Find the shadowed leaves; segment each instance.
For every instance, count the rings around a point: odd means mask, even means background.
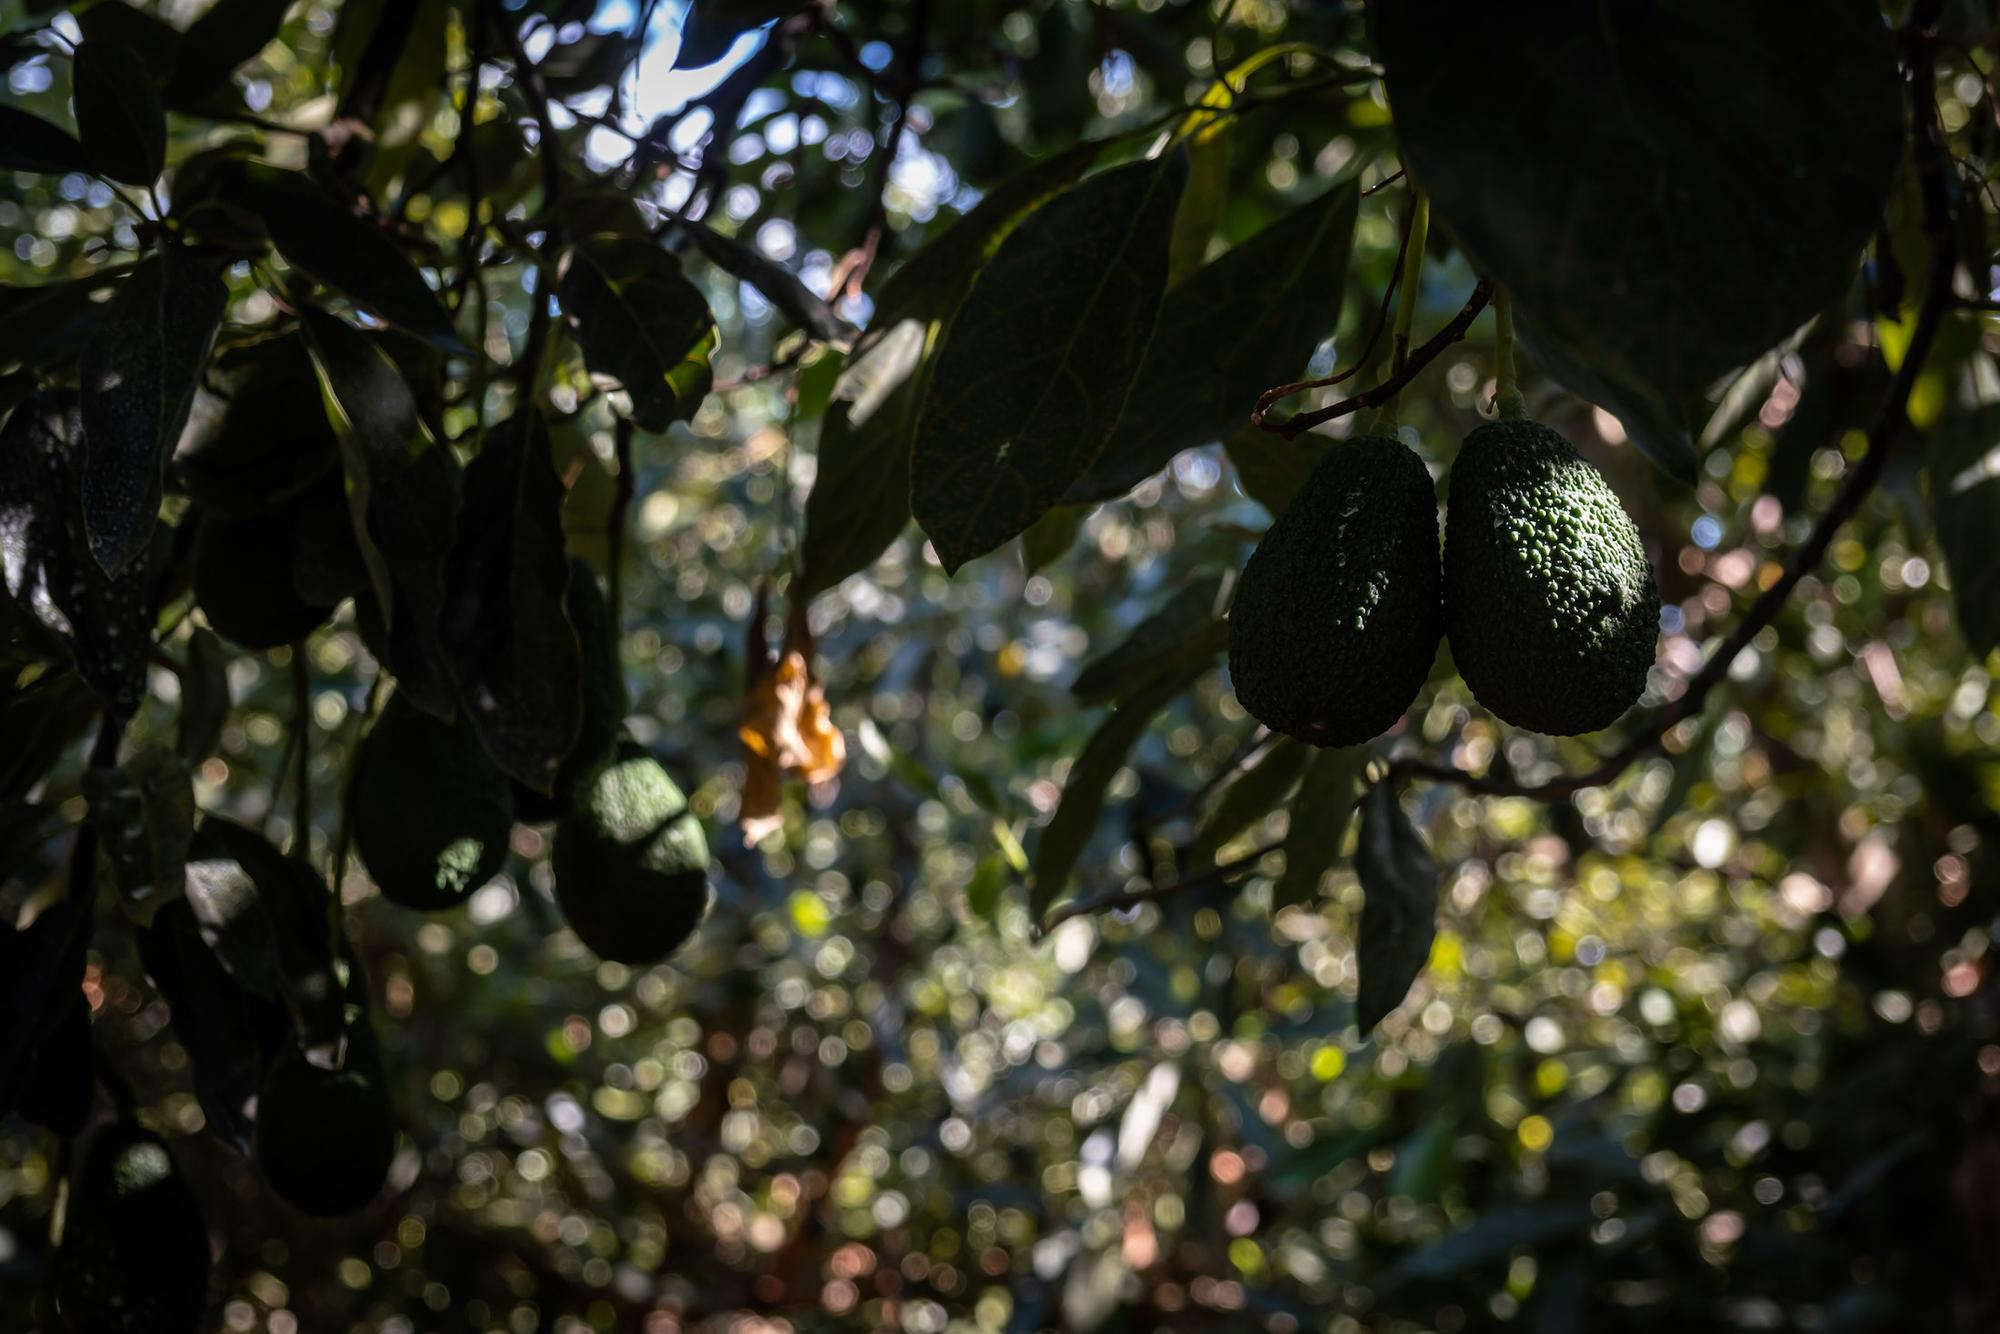
[[[1356,950],[1359,979],[1357,1021],[1363,1035],[1368,1033],[1401,1003],[1428,960],[1436,932],[1438,869],[1390,784],[1377,782],[1363,800],[1355,867],[1365,898]]]
[[[558,295],[591,371],[619,381],[632,400],[632,418],[642,429],[656,433],[692,416],[712,385],[711,359],[719,342],[715,322],[700,292],[683,276],[678,262],[654,241],[631,238],[598,238],[573,247],[565,256],[558,280]]]
[[[81,144],[94,170],[124,184],[149,187],[160,175],[165,162],[165,121],[161,99],[146,65],[128,47],[102,40],[86,40],[77,47],[73,65],[75,111]]]

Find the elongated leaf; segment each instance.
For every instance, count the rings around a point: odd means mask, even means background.
[[[93,295],[101,288],[129,276],[133,266],[106,266],[77,279],[31,286],[0,284],[0,364],[33,367],[72,364],[107,309]]]
[[[1317,895],[1321,879],[1336,860],[1357,804],[1356,786],[1367,761],[1364,747],[1318,750],[1307,765],[1289,811],[1289,823],[1284,845],[1285,868],[1274,889],[1273,908],[1308,903]]]
[[[147,66],[127,47],[101,40],[86,40],[77,47],[73,64],[75,111],[81,143],[95,171],[128,185],[149,186],[159,177],[165,163],[165,118],[158,92]]]
[[[1033,854],[1030,911],[1039,919],[1066,889],[1075,864],[1097,828],[1103,810],[1106,790],[1155,715],[1201,673],[1196,669],[1157,682],[1150,687],[1124,699],[1095,730],[1071,766],[1056,813],[1043,828]]]
[[[1403,162],[1477,269],[1511,292],[1540,367],[1627,420],[1628,433],[1671,471],[1682,472],[1686,425],[1672,420],[1682,397],[1775,344],[1849,287],[1862,245],[1878,225],[1902,146],[1902,119],[1895,53],[1879,7],[1870,0],[1826,0],[1806,30],[1783,7],[1722,0],[1559,0],[1523,7],[1409,0],[1377,10],[1377,38]]]
[[[1231,433],[1223,443],[1242,491],[1263,506],[1274,520],[1285,512],[1320,458],[1320,448],[1301,440],[1290,440],[1246,424]]]
[[[1994,537],[2000,530],[2000,442],[2000,407],[1989,406],[1940,428],[1928,461],[1928,480],[1937,541],[1947,563],[1961,632],[1975,655],[1984,656],[2000,646],[2000,554],[1995,554]]]
[[[188,899],[204,939],[230,974],[248,991],[285,1003],[302,1038],[311,1043],[336,1040],[344,1028],[344,1005],[334,970],[330,891],[309,864],[282,854],[258,833],[211,814],[201,821],[188,853]]]
[[[279,253],[294,267],[338,290],[383,319],[449,354],[471,355],[454,330],[449,313],[398,244],[379,227],[362,218],[301,175],[261,169],[250,177],[242,197],[262,218]]]
[[[1350,182],[1295,210],[1167,291],[1158,325],[1116,431],[1093,467],[1069,489],[1070,500],[1110,499],[1163,468],[1180,451],[1215,442],[1246,423],[1261,391],[1302,374],[1316,345],[1337,326],[1358,204],[1358,187]]]
[[[942,333],[960,308],[982,265],[1017,224],[1094,162],[1103,146],[1086,142],[1035,164],[1005,183],[892,274],[879,295],[877,313],[853,349],[834,388],[819,439],[818,475],[807,501],[801,588],[808,595],[829,588],[873,562],[909,522],[911,452],[918,415]]]
[[[117,767],[93,767],[84,775],[83,788],[89,803],[89,818],[97,833],[100,854],[124,908],[141,926],[148,924],[162,903],[183,896],[188,849],[194,830],[195,805],[191,779],[177,757],[163,748],[148,746]]]
[[[487,433],[481,454],[467,467],[464,483],[465,522],[448,573],[449,611],[445,634],[462,701],[488,753],[502,771],[539,792],[549,793],[561,762],[576,742],[582,722],[581,661],[578,637],[563,609],[570,576],[561,518],[563,488],[555,472],[547,428],[539,410],[530,407]]]
[[[78,832],[71,854],[67,897],[43,909],[25,929],[15,930],[0,923],[0,1010],[9,1020],[0,1026],[0,1115],[17,1105],[30,1080],[36,1049],[66,1016],[81,988],[92,918],[95,838],[87,827]]]
[[[188,28],[181,41],[174,69],[163,90],[168,105],[189,106],[225,88],[236,68],[257,56],[279,33],[292,0],[217,0]]]
[[[227,675],[227,655],[219,639],[205,627],[195,627],[189,641],[186,666],[180,681],[180,710],[177,724],[176,751],[187,765],[198,765],[215,751],[232,706]]]
[[[1153,334],[1164,289],[1174,213],[1187,176],[1187,157],[1178,151],[1160,160],[1129,163],[1089,179],[1036,211],[1000,244],[944,337],[916,429],[912,461],[912,507],[948,573],[1019,534],[1056,503],[1094,463],[1117,424]]]
[[[678,223],[711,262],[738,279],[751,285],[784,315],[813,338],[842,347],[850,345],[858,331],[812,291],[789,269],[743,242],[720,233],[698,221],[685,218]]]
[[[1024,572],[1032,574],[1063,557],[1073,546],[1092,505],[1059,505],[1043,515],[1022,535]]]
[[[383,624],[388,664],[412,702],[442,720],[455,716],[456,695],[441,628],[445,591],[445,569],[457,522],[457,481],[450,455],[434,441],[409,386],[380,345],[329,314],[308,308],[301,314],[329,418],[340,439],[353,527]]]
[[[227,299],[227,287],[190,252],[171,245],[158,256],[139,264],[124,281],[83,350],[80,366],[84,442],[83,503],[90,550],[107,573],[116,574],[145,549],[153,531],[162,494],[162,469],[184,426]]]
[[[1389,784],[1377,782],[1364,798],[1355,867],[1365,898],[1356,950],[1359,979],[1357,1022],[1365,1035],[1402,1002],[1427,962],[1435,936],[1438,868]]]
[[[1158,675],[1174,673],[1183,659],[1205,655],[1210,661],[1226,647],[1226,632],[1218,633],[1217,627],[1226,626],[1220,617],[1224,575],[1212,574],[1192,579],[1109,651],[1086,663],[1070,688],[1079,700],[1095,703],[1118,699],[1149,686]]]
[[[644,431],[659,432],[693,415],[712,386],[711,360],[720,340],[714,319],[699,291],[684,277],[676,260],[650,239],[600,238],[572,247],[562,262],[557,293],[592,372],[618,380],[632,400],[632,418]]]
[[[1189,851],[1190,862],[1197,864],[1213,861],[1221,848],[1281,804],[1297,783],[1316,749],[1287,736],[1266,747],[1246,770],[1226,785],[1219,800],[1201,826]]]
[[[48,121],[13,106],[0,105],[0,169],[48,173],[88,172],[93,165],[80,141],[66,131]]]

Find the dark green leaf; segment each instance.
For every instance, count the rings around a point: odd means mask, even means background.
[[[140,263],[124,281],[82,353],[80,368],[85,455],[82,492],[90,550],[104,570],[115,575],[145,549],[153,531],[162,494],[162,469],[184,426],[228,297],[225,285],[189,252],[171,245],[158,256]]]
[[[910,457],[917,416],[942,333],[960,307],[983,263],[1020,221],[1094,161],[1102,146],[1086,142],[1035,164],[1002,185],[890,276],[879,296],[876,314],[848,357],[833,394],[819,438],[817,478],[807,501],[801,588],[808,595],[827,589],[872,563],[910,521]]]
[[[157,15],[124,0],[98,0],[88,6],[72,5],[83,40],[107,47],[122,47],[134,56],[156,86],[170,75],[179,55],[183,37],[178,30]]]
[[[462,702],[488,753],[502,771],[540,793],[550,793],[559,765],[577,741],[582,721],[580,642],[563,609],[570,576],[561,519],[563,488],[555,472],[547,428],[540,411],[531,406],[488,432],[481,452],[466,469],[463,492],[464,520],[447,576],[449,614],[444,629]]]
[[[1593,364],[1592,359],[1545,335],[1533,317],[1524,312],[1516,319],[1522,346],[1537,368],[1581,396],[1601,406],[1618,419],[1632,443],[1661,470],[1686,485],[1696,482],[1698,459],[1694,442],[1695,406],[1702,396],[1696,391],[1675,395],[1611,367]]]
[[[1533,1252],[1563,1238],[1582,1235],[1595,1221],[1585,1204],[1498,1204],[1486,1208],[1474,1222],[1414,1252],[1392,1271],[1391,1279],[1441,1280],[1507,1259],[1517,1248]]]
[[[1024,572],[1032,574],[1064,556],[1074,544],[1085,520],[1093,508],[1091,504],[1059,505],[1048,511],[1022,534]]]
[[[149,923],[162,902],[180,897],[184,888],[188,848],[194,829],[195,805],[191,779],[177,756],[162,748],[148,746],[117,767],[93,767],[84,774],[83,791],[89,803],[89,818],[97,833],[100,855],[110,873],[110,880],[127,912],[142,926]]]
[[[1038,920],[1065,890],[1076,863],[1098,826],[1109,785],[1156,714],[1200,676],[1198,669],[1181,671],[1123,699],[1097,727],[1069,769],[1058,810],[1043,829],[1034,851],[1030,912]]]
[[[198,765],[215,751],[232,707],[227,674],[227,655],[219,639],[206,628],[196,627],[190,636],[185,667],[180,678],[180,702],[176,748],[181,759],[188,765]]]
[[[1222,847],[1278,807],[1299,781],[1308,761],[1317,753],[1312,746],[1285,736],[1256,754],[1248,767],[1227,783],[1220,798],[1202,824],[1189,851],[1190,863],[1212,862]]]
[[[103,266],[82,278],[33,286],[0,285],[0,366],[19,364],[31,367],[73,364],[107,307],[95,299],[98,290],[131,274],[132,266]]]
[[[89,172],[92,165],[81,143],[66,131],[43,119],[12,106],[0,105],[0,169],[45,173]]]
[[[331,892],[308,863],[284,855],[258,833],[213,815],[203,818],[187,855],[187,896],[205,940],[228,971],[247,991],[284,1002],[301,1037],[310,1044],[336,1040],[344,1030],[344,1004],[334,970]]]
[[[1252,426],[1242,426],[1225,438],[1224,445],[1242,491],[1265,508],[1274,520],[1283,514],[1321,457],[1321,448],[1302,440],[1289,440]]]
[[[601,238],[573,246],[563,259],[557,294],[592,372],[618,380],[632,400],[632,419],[642,429],[657,433],[693,415],[712,386],[711,360],[719,339],[713,316],[699,291],[684,277],[676,260],[650,239]]]
[[[1542,368],[1621,416],[1651,404],[1653,420],[1627,420],[1628,432],[1654,450],[1671,424],[1658,410],[1774,345],[1852,283],[1861,246],[1876,228],[1900,152],[1902,120],[1896,61],[1880,8],[1870,0],[1828,0],[1803,29],[1784,7],[1711,0],[1624,0],[1616,6],[1565,0],[1519,8],[1408,0],[1378,9],[1378,36],[1402,159],[1479,271],[1512,292]],[[1665,452],[1662,465],[1678,471],[1677,452]]]
[[[432,437],[409,386],[381,346],[331,315],[308,307],[301,315],[329,418],[340,439],[350,512],[384,630],[388,665],[413,703],[442,720],[455,716],[456,696],[441,628],[445,591],[445,567],[456,529],[457,480],[451,456]]]
[[[1226,624],[1221,618],[1224,575],[1210,574],[1191,580],[1112,649],[1086,663],[1070,688],[1076,698],[1091,703],[1112,701],[1146,687],[1159,675],[1177,671],[1179,662],[1196,656],[1212,660],[1226,645]]]
[[[0,696],[0,803],[18,802],[39,783],[60,757],[77,743],[101,709],[97,697],[78,672],[55,669],[29,684],[15,684]],[[0,597],[0,617],[14,610],[12,602]]]
[[[1994,540],[2000,529],[2000,443],[2000,406],[1989,406],[1946,423],[1937,433],[1928,461],[1930,495],[1937,542],[1947,564],[1961,632],[1974,653],[1982,657],[2000,646],[2000,555],[1996,555]]]
[[[89,1121],[95,1090],[95,1069],[89,1004],[80,989],[70,1000],[66,1011],[34,1053],[29,1081],[20,1097],[18,1110],[23,1119],[46,1128],[65,1139],[76,1137]]]
[[[174,70],[163,91],[169,105],[186,106],[225,88],[236,68],[257,56],[279,33],[292,0],[217,0],[187,30],[180,44]]]
[[[339,467],[339,440],[323,413],[314,410],[320,391],[303,336],[287,334],[216,355],[207,378],[216,394],[200,401],[173,457],[173,466],[206,517],[250,518],[276,514]]]
[[[740,35],[802,7],[802,0],[693,0],[682,26],[675,64],[676,68],[695,68],[712,64],[722,59]]]
[[[81,989],[91,928],[96,840],[87,827],[78,831],[71,854],[67,896],[43,908],[22,930],[0,923],[0,1011],[8,1020],[0,1026],[0,1115],[16,1106],[30,1080],[36,1049],[66,1016]]]
[[[250,177],[241,198],[263,218],[273,244],[288,263],[320,282],[337,289],[379,317],[451,355],[472,355],[455,331],[449,312],[407,257],[405,250],[380,227],[359,215],[301,175],[261,168]]]
[[[1355,867],[1365,898],[1356,950],[1359,979],[1357,1021],[1364,1036],[1401,1003],[1428,960],[1436,931],[1438,868],[1389,784],[1377,782],[1364,797]]]
[[[912,457],[912,507],[948,573],[1019,534],[1056,503],[1094,463],[1117,424],[1153,333],[1164,289],[1174,213],[1187,176],[1186,155],[1176,152],[1161,159],[1128,163],[1092,177],[1034,212],[999,245],[944,335],[916,429]]]
[[[1350,184],[1330,190],[1315,202],[1296,209],[1167,291],[1158,324],[1117,428],[1097,461],[1068,491],[1071,501],[1119,496],[1162,468],[1179,452],[1214,442],[1246,424],[1261,391],[1302,374],[1317,344],[1337,326],[1358,204],[1358,187]]]
[[[999,853],[989,853],[980,860],[965,888],[967,907],[977,917],[990,922],[996,917],[1003,892],[1009,879],[1009,868],[1004,858]]]
[[[145,64],[125,46],[87,39],[77,47],[73,64],[75,112],[81,142],[94,170],[117,181],[134,186],[150,186],[159,177],[165,162],[165,114],[152,77]]]
[[[696,220],[682,219],[677,223],[713,264],[756,289],[795,325],[817,340],[845,347],[852,342],[857,331],[783,265],[734,237],[726,236]]]
[[[1364,747],[1318,750],[1306,768],[1298,791],[1292,802],[1284,847],[1285,869],[1274,888],[1273,908],[1309,903],[1317,896],[1322,877],[1338,856],[1357,803],[1356,785],[1367,760]]]

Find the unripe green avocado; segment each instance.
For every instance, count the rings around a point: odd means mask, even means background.
[[[276,1193],[301,1211],[319,1217],[335,1217],[359,1211],[380,1194],[394,1155],[396,1124],[378,1066],[372,1035],[351,1035],[344,1065],[336,1071],[313,1064],[296,1045],[290,1046],[266,1075],[257,1100],[255,1149],[260,1171]]]
[[[210,1265],[208,1233],[197,1202],[161,1138],[132,1120],[120,1120],[91,1134],[72,1184],[59,1246],[53,1261],[53,1293],[61,1326],[75,1334],[192,1334],[203,1325]]]
[[[1290,505],[1265,534],[1243,572],[1229,620],[1229,664],[1236,695],[1246,710],[1271,729],[1320,746],[1347,746],[1367,741],[1397,724],[1427,678],[1442,634],[1436,495],[1433,481],[1418,455],[1394,438],[1366,436],[1331,444]]]
[[[552,858],[557,902],[574,933],[600,958],[627,964],[650,964],[664,959],[693,935],[712,898],[707,873],[709,854],[704,834],[683,793],[662,766],[634,742],[627,741],[579,793],[576,808],[557,823]]]
[[[399,694],[392,696],[372,730],[363,739],[351,794],[355,849],[386,898],[402,906],[427,912],[454,907],[498,873],[504,863],[513,821],[513,791],[493,763],[463,713],[453,725],[432,718]]]
[[[1447,632],[1456,668],[1481,705],[1506,722],[1554,736],[1596,731],[1612,723],[1639,698],[1655,655],[1660,600],[1636,526],[1599,472],[1553,429],[1527,420],[1502,420],[1482,426],[1468,437],[1450,475],[1444,560],[1444,595]]]

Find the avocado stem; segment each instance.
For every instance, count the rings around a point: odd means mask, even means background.
[[[1518,386],[1518,371],[1514,352],[1515,342],[1510,293],[1496,285],[1494,294],[1496,386],[1494,405],[1497,416],[1504,420],[1522,419],[1527,415],[1525,400]]]

